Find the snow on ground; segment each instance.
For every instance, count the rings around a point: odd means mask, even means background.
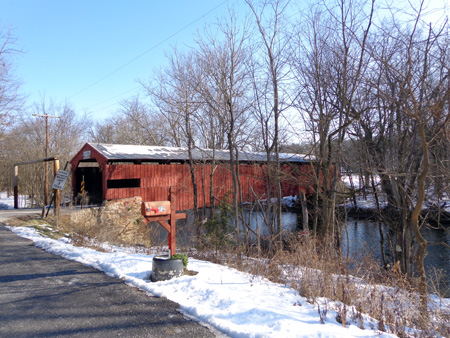
[[[347,208],[352,208],[357,207],[361,209],[377,209],[377,203],[374,194],[369,194],[365,196],[365,197],[361,195],[356,196],[356,206],[352,198],[348,199],[346,204]],[[387,207],[387,202],[386,195],[384,194],[379,194],[378,198],[379,198],[378,202],[381,208]]]
[[[134,254],[127,250],[115,247],[113,252],[100,252],[86,248],[73,246],[67,238],[56,240],[43,237],[34,228],[24,227],[8,227],[17,234],[33,240],[37,246],[50,252],[95,268],[104,271],[107,275],[122,279],[131,286],[137,287],[153,295],[164,297],[180,304],[182,311],[232,337],[396,337],[393,335],[375,331],[376,325],[375,320],[367,319],[364,322],[365,331],[352,324],[345,328],[336,321],[336,312],[329,310],[326,316],[325,324],[321,324],[317,306],[310,304],[294,290],[285,286],[223,266],[190,258],[188,268],[199,273],[194,276],[184,276],[167,281],[153,283],[149,281],[153,255]]]
[[[343,173],[341,177],[341,179],[347,187],[352,187],[352,186],[356,189],[361,189],[364,185],[359,174],[355,174]],[[374,175],[374,182],[377,186],[380,182],[380,179],[378,175]],[[369,186],[370,188],[370,183]]]
[[[14,195],[8,196],[6,192],[0,192],[0,210],[2,210],[13,209],[14,203]]]
[[[14,207],[14,195],[9,195],[5,192],[0,192],[0,210],[4,210],[13,209]],[[18,201],[19,203],[19,208],[23,208],[26,207],[26,200],[25,196],[19,195]]]
[[[297,198],[297,196],[289,196],[282,198],[281,202],[283,206],[289,207],[293,207],[295,205]]]
[[[107,252],[100,252],[87,248],[73,246],[68,238],[62,238],[55,240],[41,236],[33,227],[7,227],[12,231],[23,237],[33,240],[37,246],[50,252],[100,270],[113,277],[123,279],[128,285],[140,288],[150,294],[167,298],[179,304],[184,313],[205,323],[232,337],[397,337],[376,330],[377,325],[376,321],[367,316],[363,316],[365,330],[360,329],[353,323],[345,328],[335,320],[337,313],[329,308],[323,325],[318,313],[318,307],[309,303],[294,290],[288,287],[223,266],[190,258],[188,268],[199,273],[195,276],[185,276],[168,281],[152,283],[149,279],[154,255],[148,255],[136,252],[135,248],[121,248],[103,244],[102,249]],[[0,209],[13,209],[13,196],[8,197],[6,193],[0,193]],[[365,200],[359,197],[358,207],[371,207],[376,204],[369,195]],[[296,201],[288,198],[282,202],[287,205]],[[450,299],[446,300],[445,306],[450,306]],[[332,304],[328,299],[323,301]]]
[[[422,207],[423,209],[440,207],[442,211],[450,212],[450,193],[443,193],[438,200],[433,189],[429,188],[426,192],[426,198]],[[356,207],[363,209],[377,209],[377,206],[374,194],[370,192],[372,187],[369,187],[368,192],[364,197],[361,193],[356,196]],[[362,182],[359,174],[352,174],[350,175],[346,174],[341,176],[341,180],[347,187],[351,188],[353,184],[354,189],[359,189],[363,188]],[[383,208],[387,206],[387,201],[386,194],[380,191],[378,195],[380,207]],[[347,199],[347,208],[355,207],[355,202],[351,199]],[[378,175],[375,175],[374,179],[376,185],[380,186],[380,179]]]

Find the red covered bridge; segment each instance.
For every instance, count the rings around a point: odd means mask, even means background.
[[[162,201],[168,199],[170,187],[174,187],[176,191],[176,210],[185,210],[193,208],[193,189],[187,148],[178,148],[157,146],[101,144],[86,143],[70,162],[72,167],[72,189],[74,198],[78,197],[83,186],[89,197],[89,201],[93,203],[100,203],[106,200],[117,199],[136,196],[141,196],[144,201]],[[229,152],[224,150],[208,150],[194,149],[192,155],[195,167],[195,173],[198,189],[198,207],[211,205],[210,190],[212,184],[214,198],[221,200],[227,192],[232,191],[233,187],[229,161]],[[243,202],[250,202],[266,198],[267,159],[265,154],[257,153],[239,152],[239,171],[242,190]],[[306,157],[292,154],[280,154],[282,170],[282,196],[291,196],[296,195],[301,191],[307,194],[313,193],[315,183],[311,162]]]

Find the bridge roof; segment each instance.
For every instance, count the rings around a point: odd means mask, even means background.
[[[188,148],[182,147],[151,146],[141,145],[126,145],[114,144],[92,143],[86,143],[82,150],[88,145],[96,151],[108,161],[127,161],[134,160],[157,161],[189,161]],[[230,157],[228,150],[216,150],[196,148],[192,150],[192,159],[198,161],[210,161],[214,158],[218,161],[229,161]],[[239,160],[243,162],[266,162],[267,158],[266,153],[250,152],[239,152]],[[311,157],[307,155],[303,155],[287,153],[280,153],[279,156],[281,162],[290,162],[307,163],[311,162]]]

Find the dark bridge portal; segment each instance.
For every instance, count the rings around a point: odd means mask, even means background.
[[[77,202],[79,202],[81,198],[81,190],[83,179],[84,181],[84,190],[87,195],[89,203],[96,204],[101,204],[103,201],[102,178],[99,166],[84,166],[82,161],[76,172],[75,187],[75,194]]]

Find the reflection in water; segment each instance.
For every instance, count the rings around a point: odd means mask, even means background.
[[[361,221],[349,221],[346,228],[344,230],[342,244],[343,248],[342,253],[350,257],[360,259],[365,255],[372,256],[376,259],[381,261],[380,237],[379,224],[378,222]],[[390,257],[390,248],[387,240],[384,241],[384,246],[387,257]],[[383,224],[382,226],[384,234],[387,234],[387,229]],[[350,243],[350,246],[347,244]]]
[[[345,255],[348,251],[349,256],[358,259],[365,253],[372,253],[375,258],[381,261],[380,236],[379,229],[379,223],[371,221],[349,221],[346,228],[347,232],[343,236],[343,252]],[[429,245],[425,262],[427,273],[431,274],[434,269],[442,270],[444,279],[442,285],[450,286],[450,249],[442,245]],[[437,243],[442,242],[450,246],[450,231],[430,229],[422,229],[422,234],[428,241]],[[385,236],[385,246],[387,257],[389,257],[390,250],[387,238],[388,231],[386,226],[382,225]]]
[[[253,231],[261,236],[266,236],[269,234],[268,229],[264,222],[264,218],[262,212],[256,211],[258,212],[245,212],[246,221],[250,226]],[[294,232],[297,228],[298,214],[290,212],[282,212],[281,219],[283,232]],[[252,241],[256,240],[256,236],[250,232],[250,240]],[[242,224],[241,229],[242,231]]]
[[[369,254],[381,262],[380,238],[379,223],[371,221],[349,221],[342,238],[343,254],[358,260],[362,258],[365,254]],[[445,285],[450,285],[450,249],[443,246],[433,245],[429,245],[425,262],[428,273],[434,268],[443,270],[444,275]],[[181,220],[177,221],[177,241],[180,247],[184,246],[187,247],[195,246],[196,242],[195,237],[195,230],[193,226],[193,212],[187,211],[187,220]],[[251,227],[255,232],[265,236],[269,234],[267,228],[264,224],[262,212],[246,212],[246,222],[250,221]],[[428,229],[424,229],[422,232],[425,238],[431,242],[443,242],[450,245],[450,231]],[[284,232],[292,232],[297,229],[299,216],[298,214],[289,212],[282,212],[282,223]],[[154,233],[154,239],[159,238],[162,244],[167,243],[167,232],[156,224],[154,230],[159,233],[159,237]],[[387,259],[389,260],[390,251],[389,242],[386,237],[388,233],[387,227],[382,225],[385,236],[384,242]],[[250,241],[256,241],[255,235],[250,232]]]
[[[185,211],[187,215],[186,219],[177,220],[177,242],[178,247],[192,247],[196,245],[196,233],[194,225],[194,215],[192,210]],[[244,214],[247,224],[250,224],[251,229],[256,233],[263,237],[267,236],[269,232],[266,225],[264,223],[263,214],[260,212],[251,212],[246,211]],[[149,225],[153,243],[157,245],[166,245],[168,238],[167,231],[162,228],[157,222],[151,222]],[[293,232],[297,229],[298,214],[290,212],[282,212],[282,226],[284,232]],[[249,241],[256,241],[256,235],[249,231]],[[231,218],[232,227],[234,227],[234,219]],[[243,233],[241,224],[241,234]]]
[[[343,247],[343,254],[360,261],[365,255],[373,257],[382,262],[379,225],[383,230],[384,238],[383,242],[387,261],[390,261],[390,257],[391,247],[388,239],[389,233],[388,228],[382,223],[371,221],[349,221],[343,235],[342,245]],[[427,273],[431,274],[434,269],[442,270],[443,276],[442,286],[444,291],[446,286],[450,286],[450,249],[440,245],[429,245],[425,262]],[[430,229],[422,229],[423,236],[430,242],[443,242],[450,246],[450,231]],[[268,231],[263,221],[263,215],[259,212],[255,212],[251,214],[247,214],[247,222],[250,218],[252,229],[256,232],[263,235],[267,235]],[[297,229],[299,216],[295,213],[285,212],[282,215],[283,232],[292,232]],[[255,240],[254,235],[249,240]]]

